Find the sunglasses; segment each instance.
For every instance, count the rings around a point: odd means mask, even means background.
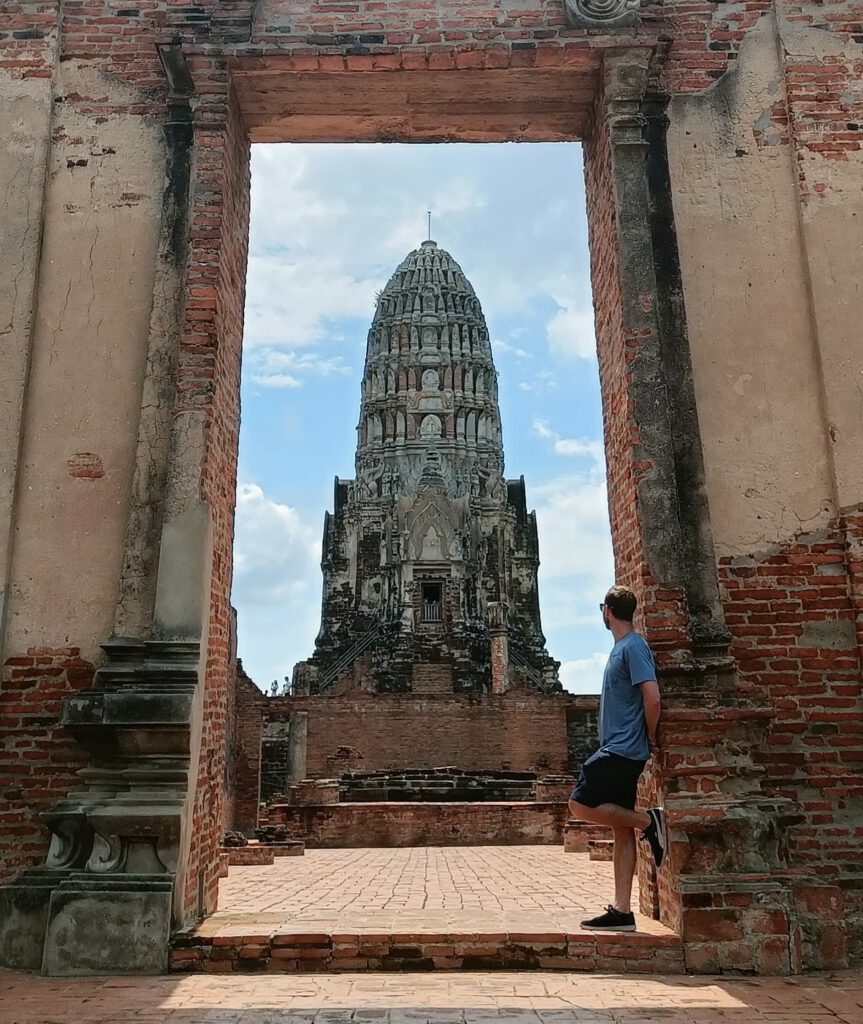
[[[599,603],[599,610],[602,612],[605,608],[606,606],[604,602],[600,602],[602,603]]]

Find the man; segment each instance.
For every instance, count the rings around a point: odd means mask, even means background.
[[[600,710],[600,746],[585,762],[578,782],[569,802],[569,810],[573,817],[611,828],[614,834],[614,862],[615,896],[605,913],[580,924],[590,930],[635,931],[635,920],[631,908],[631,894],[636,862],[635,828],[641,830],[641,838],[649,843],[657,868],[664,862],[668,844],[664,809],[635,810],[638,780],[649,757],[658,753],[657,730],[660,714],[660,696],[652,652],[643,637],[634,630],[633,619],[637,603],[636,595],[627,587],[615,586],[609,590],[600,608],[606,628],[610,630],[615,641],[604,672]]]

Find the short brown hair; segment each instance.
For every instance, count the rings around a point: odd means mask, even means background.
[[[624,586],[614,586],[607,592],[604,604],[612,612],[616,619],[628,622],[632,622],[637,605],[637,599],[635,593],[630,589]]]

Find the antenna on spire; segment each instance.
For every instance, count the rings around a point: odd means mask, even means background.
[[[430,241],[432,236],[431,233],[431,220],[432,214],[430,210],[428,212],[428,231],[427,237]]]

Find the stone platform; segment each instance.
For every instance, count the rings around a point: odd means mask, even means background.
[[[529,801],[533,799],[537,776],[535,772],[520,771],[473,771],[451,767],[434,768],[344,772],[340,779],[340,802],[490,802]]]
[[[193,931],[176,935],[170,964],[174,971],[239,972],[287,972],[332,970],[499,969],[503,968],[617,971],[674,974],[683,972],[683,949],[679,937],[656,922],[638,916],[636,933],[598,934],[580,929],[579,920],[600,911],[613,892],[611,864],[591,862],[585,854],[564,853],[560,847],[486,847],[340,850],[311,850],[302,860],[280,861],[269,867],[233,868],[220,887],[220,910]]]
[[[267,811],[267,823],[287,826],[290,833],[305,841],[307,849],[324,848],[415,847],[547,844],[562,844],[564,827],[569,816],[565,802],[521,802],[446,802],[338,803],[311,805],[271,804]]]

